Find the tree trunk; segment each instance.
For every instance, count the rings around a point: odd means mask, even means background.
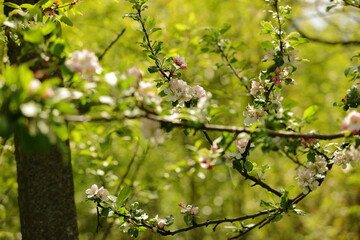
[[[55,240],[59,239],[64,240],[71,240],[78,239],[78,232],[76,218],[76,211],[74,197],[74,190],[72,169],[70,157],[70,149],[68,143],[60,144],[51,146],[48,151],[30,153],[26,148],[27,143],[32,140],[29,136],[24,138],[21,127],[15,131],[15,154],[17,166],[18,196],[18,201],[20,213],[21,232],[23,240]],[[12,64],[20,64],[19,59],[20,48],[9,39],[8,48],[8,56]],[[5,2],[12,2],[19,5],[25,3],[35,4],[38,0],[5,0]],[[12,9],[5,6],[4,11],[7,16]]]
[[[58,239],[65,240],[72,240],[77,239],[78,233],[76,219],[76,212],[74,198],[74,193],[73,178],[69,152],[60,151],[58,147],[52,146],[49,152],[45,153],[34,153],[30,154],[23,147],[26,143],[21,137],[22,133],[15,133],[15,153],[17,165],[18,195],[19,194],[18,198],[20,213],[21,231],[23,240],[54,240]]]

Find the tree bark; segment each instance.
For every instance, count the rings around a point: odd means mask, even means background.
[[[76,219],[76,212],[74,198],[74,191],[72,169],[70,159],[70,152],[61,151],[58,146],[52,146],[49,152],[45,153],[29,153],[23,146],[27,144],[22,138],[20,133],[15,133],[15,153],[17,166],[18,196],[20,215],[21,231],[23,240],[57,240],[73,240],[78,238],[78,233]],[[67,151],[70,146],[66,145]]]
[[[51,146],[49,151],[28,153],[27,145],[28,141],[36,141],[23,134],[24,129],[18,128],[15,132],[15,153],[17,168],[18,194],[18,200],[20,215],[21,231],[23,240],[71,240],[78,239],[78,231],[76,219],[76,211],[74,197],[74,188],[69,143],[59,144]],[[18,58],[22,46],[17,46],[9,37],[8,50],[8,56],[11,64],[22,64]],[[38,0],[5,0],[5,2],[12,2],[19,5],[25,3],[35,4]],[[5,6],[4,11],[7,16],[10,13],[11,9]]]

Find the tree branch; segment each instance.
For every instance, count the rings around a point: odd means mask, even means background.
[[[295,29],[302,37],[306,38],[311,41],[320,43],[330,45],[341,45],[345,46],[352,45],[360,45],[360,41],[354,41],[356,40],[350,41],[332,41],[324,39],[322,39],[315,37],[310,36],[300,29],[298,25],[293,21],[292,20],[292,25]]]
[[[329,140],[347,137],[353,134],[348,135],[348,132],[346,131],[330,134],[310,133],[304,133],[288,131],[278,131],[267,129],[257,129],[252,132],[249,128],[234,126],[219,125],[209,124],[192,124],[194,123],[178,120],[170,120],[160,116],[153,114],[146,113],[148,114],[137,115],[135,116],[127,116],[108,118],[91,117],[82,115],[66,115],[65,120],[72,122],[101,122],[122,121],[125,119],[130,119],[145,118],[156,121],[162,123],[171,124],[176,127],[191,128],[191,129],[211,131],[229,132],[234,133],[246,133],[250,135],[254,134],[263,133],[273,137],[292,138],[302,138],[306,139],[313,138],[323,140]]]

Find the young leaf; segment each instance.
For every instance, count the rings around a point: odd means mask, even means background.
[[[61,22],[69,26],[73,26],[73,24],[71,20],[67,17],[66,16],[62,16],[60,19]]]
[[[117,201],[118,204],[121,204],[132,194],[133,190],[131,187],[127,186],[123,187],[118,196]]]
[[[313,105],[309,107],[304,111],[303,116],[303,118],[304,120],[312,118],[318,110],[320,108],[316,105]]]
[[[194,217],[191,215],[185,215],[184,218],[184,222],[188,225],[192,225],[193,219]]]

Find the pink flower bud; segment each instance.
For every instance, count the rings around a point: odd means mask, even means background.
[[[182,202],[180,202],[179,201],[178,206],[185,208],[186,206],[186,204]]]
[[[166,220],[162,219],[159,221],[158,222],[158,226],[159,228],[163,228],[166,224]]]
[[[277,74],[279,74],[281,72],[281,68],[280,67],[276,67],[274,72]]]
[[[278,76],[273,76],[271,79],[276,86],[280,86],[281,82],[281,78]]]
[[[183,57],[179,55],[173,58],[174,63],[182,69],[187,69],[187,65],[185,61],[184,57]]]
[[[216,151],[218,148],[217,144],[213,144],[211,147],[212,152],[213,151]]]

